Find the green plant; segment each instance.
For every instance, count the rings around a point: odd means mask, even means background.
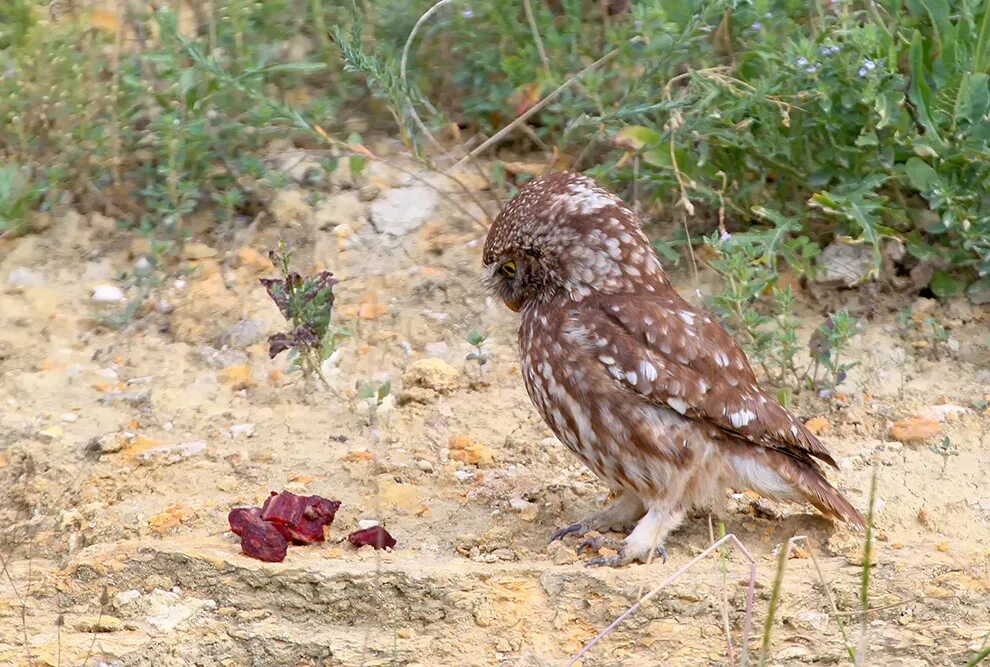
[[[823,367],[830,375],[824,380],[825,388],[831,390],[846,380],[848,371],[856,366],[857,362],[842,362],[842,356],[851,338],[856,334],[859,322],[845,311],[838,311],[827,318],[825,322],[815,331],[809,342],[809,348],[812,354],[814,366],[811,376],[812,386],[817,386],[819,381],[818,374],[819,368]]]
[[[329,384],[322,370],[323,363],[338,349],[340,342],[350,334],[345,330],[331,327],[331,318],[334,301],[333,286],[338,282],[331,273],[325,271],[305,278],[291,269],[291,252],[282,244],[278,250],[270,253],[271,261],[282,271],[283,279],[264,278],[259,280],[292,328],[288,332],[278,333],[269,337],[269,354],[272,358],[288,350],[291,367],[307,375],[314,374],[329,388]]]
[[[490,355],[482,349],[483,346],[488,337],[488,334],[483,334],[476,330],[472,330],[468,335],[466,341],[475,349],[466,355],[466,361],[476,361],[479,378],[481,377],[483,367],[487,364],[490,359]]]
[[[841,358],[850,338],[856,333],[857,322],[843,311],[832,314],[812,335],[808,344],[812,364],[806,364],[800,359],[801,347],[798,336],[800,321],[794,313],[795,296],[791,286],[780,287],[780,259],[784,261],[790,270],[800,275],[812,274],[817,248],[806,236],[791,237],[797,223],[794,219],[763,209],[761,214],[775,223],[773,230],[705,238],[706,246],[712,256],[707,264],[724,279],[724,289],[710,297],[709,304],[733,333],[762,371],[766,380],[781,389],[783,403],[790,403],[790,388],[832,388],[844,381],[847,373],[856,364],[844,363]],[[822,367],[830,374],[825,378],[818,377]]]
[[[959,455],[958,449],[951,440],[949,436],[945,436],[941,442],[937,444],[930,445],[928,450],[942,458],[942,468],[940,474],[940,478],[944,477],[948,461],[950,457]]]
[[[10,165],[0,167],[0,237],[10,234],[17,234],[22,232],[26,227],[28,213],[42,197],[42,189],[36,186],[31,180],[29,170],[10,163]]]

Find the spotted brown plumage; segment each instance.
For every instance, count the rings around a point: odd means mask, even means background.
[[[622,544],[618,557],[596,561],[607,565],[647,559],[693,507],[710,505],[727,487],[749,488],[776,500],[809,502],[827,515],[862,526],[862,516],[826,479],[818,461],[836,466],[823,444],[797,419],[761,389],[744,353],[720,324],[679,296],[671,285],[635,214],[618,198],[584,176],[564,172],[542,176],[525,185],[500,214],[489,231],[483,254],[488,289],[521,315],[519,342],[524,383],[531,400],[559,440],[620,496],[604,511],[554,534],[635,527]]]

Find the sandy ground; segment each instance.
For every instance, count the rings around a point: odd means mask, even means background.
[[[670,562],[613,569],[586,569],[573,544],[547,546],[551,531],[589,513],[605,501],[605,489],[552,437],[529,404],[518,372],[514,315],[484,297],[478,279],[483,229],[398,172],[376,167],[360,183],[325,182],[274,193],[265,220],[192,243],[122,328],[100,324],[127,304],[94,302],[93,287],[114,284],[134,299],[141,290],[126,276],[149,248],[102,217],[61,213],[39,234],[0,242],[0,550],[0,664],[229,665],[561,665],[638,598],[710,544],[708,515],[695,516],[670,539]],[[800,396],[795,410],[828,426],[823,437],[841,466],[831,477],[856,505],[866,508],[872,469],[878,469],[877,541],[863,665],[964,665],[990,634],[990,416],[973,406],[990,394],[989,313],[962,302],[916,301],[914,319],[896,323],[897,299],[846,292],[832,300],[871,301],[878,314],[854,342],[850,357],[859,362],[836,400]],[[751,550],[758,564],[752,653],[757,655],[780,545],[794,534],[810,538],[788,562],[768,663],[850,664],[839,623],[858,644],[863,537],[796,507],[752,504],[745,494],[729,495],[717,518]],[[584,657],[582,665],[722,665],[728,662],[716,563],[708,559],[650,601]],[[339,276],[337,322],[353,331],[330,374],[332,392],[288,372],[284,357],[269,361],[264,339],[283,325],[257,278],[276,275],[263,255],[281,238],[297,248],[298,269],[330,268]],[[226,524],[227,510],[283,489],[320,494],[344,502],[326,544],[291,548],[284,564],[268,564],[246,558]],[[734,654],[738,655],[748,578],[744,558],[726,550],[726,593]],[[930,443],[902,444],[889,435],[892,423],[909,416],[945,417],[944,403],[967,408],[947,417]],[[382,520],[399,542],[392,552],[357,551],[340,540],[363,519]],[[389,378],[396,401],[373,411],[354,392],[355,381]],[[483,369],[465,358],[472,329],[490,333],[483,348],[492,359]],[[958,453],[944,462],[927,447],[947,435]],[[925,335],[928,316],[947,328],[947,342]],[[808,552],[817,555],[836,608],[831,607]],[[823,317],[804,302],[809,328]]]

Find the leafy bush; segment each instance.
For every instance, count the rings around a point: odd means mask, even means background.
[[[101,210],[135,226],[183,235],[190,215],[212,210],[217,220],[258,208],[250,188],[265,171],[257,155],[275,138],[293,138],[292,130],[276,120],[269,105],[254,105],[245,90],[262,91],[276,100],[291,99],[301,109],[332,124],[339,107],[358,93],[340,82],[340,66],[308,61],[328,58],[330,45],[325,28],[314,34],[312,28],[336,18],[337,6],[281,0],[262,3],[230,2],[219,2],[213,14],[177,17],[167,11],[119,14],[100,9],[50,19],[44,11],[18,11],[16,24],[0,30],[0,84],[0,161],[10,160],[48,175],[52,185],[80,210]],[[239,86],[221,85],[215,73],[194,63],[182,43],[187,39],[203,46]]]
[[[990,286],[990,145],[990,14],[978,0],[884,0],[864,5],[844,1],[810,4],[788,0],[718,1],[682,0],[640,2],[619,16],[602,16],[601,2],[531,2],[541,42],[537,43],[518,1],[495,0],[485,3],[451,3],[421,29],[411,69],[427,100],[442,101],[446,115],[488,134],[594,60],[614,49],[614,58],[583,77],[537,116],[530,129],[536,139],[565,153],[614,186],[634,189],[663,218],[692,212],[715,226],[714,210],[722,209],[732,230],[771,230],[782,253],[801,235],[821,245],[839,233],[863,239],[875,248],[874,274],[879,271],[881,241],[886,235],[904,239],[912,256],[936,267],[934,290],[940,295]],[[398,52],[412,24],[403,2],[379,2],[377,48]]]

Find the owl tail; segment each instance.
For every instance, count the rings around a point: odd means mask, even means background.
[[[812,459],[802,460],[783,452],[774,450],[762,450],[761,456],[745,455],[736,458],[735,469],[748,487],[767,497],[791,502],[804,500],[826,515],[865,529],[866,523],[860,512],[828,482],[819,466]]]

